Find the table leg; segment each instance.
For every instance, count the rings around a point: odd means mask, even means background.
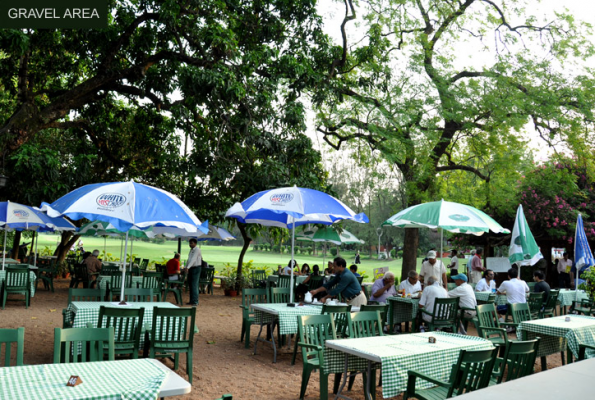
[[[370,380],[371,380],[372,361],[368,360],[367,373],[364,389],[366,400],[372,400],[374,396],[371,396],[371,384]]]
[[[276,363],[277,351],[274,335],[274,327],[276,320],[271,323],[261,323],[261,326],[258,334],[256,339],[255,340],[254,353],[252,354],[256,355],[257,353],[257,345],[259,341],[263,342],[268,343],[268,341],[260,337],[264,326],[267,325],[267,332],[270,328],[271,335],[270,336],[271,342],[273,349],[273,363]],[[271,329],[271,325],[272,323],[272,327]]]
[[[347,400],[351,400],[350,398],[345,396],[341,394],[347,382],[348,374],[349,376],[348,367],[349,354],[344,354],[345,357],[344,370],[342,378],[340,387],[338,389],[334,399],[335,400],[339,399],[339,398]]]

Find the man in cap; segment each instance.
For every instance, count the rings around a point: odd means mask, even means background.
[[[437,260],[435,251],[432,250],[427,253],[427,260],[423,264],[419,275],[421,283],[424,284],[424,278],[427,278],[431,276],[435,276],[437,280],[439,285],[444,287],[445,290],[447,287],[446,269],[443,263],[439,260]]]
[[[472,287],[467,283],[468,279],[466,275],[461,273],[451,277],[454,281],[457,287],[448,292],[448,297],[452,298],[459,297],[459,307],[462,313],[462,317],[459,323],[459,334],[467,335],[467,334],[461,320],[469,320],[476,316],[476,311],[477,301]]]

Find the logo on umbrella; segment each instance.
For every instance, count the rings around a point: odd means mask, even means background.
[[[122,206],[126,201],[126,197],[123,195],[115,193],[105,193],[97,197],[96,201],[99,206],[107,208],[116,208]]]
[[[16,209],[14,210],[13,211],[13,215],[18,218],[25,218],[29,217],[29,213],[26,210],[22,209]]]
[[[280,194],[274,194],[270,196],[270,200],[272,204],[277,205],[283,205],[292,201],[294,197],[294,195],[290,193],[282,193]]]
[[[340,234],[341,237],[349,239],[351,237],[347,234],[343,233]]]
[[[469,217],[465,215],[458,214],[448,216],[449,220],[450,219],[461,222],[470,220],[470,217]]]

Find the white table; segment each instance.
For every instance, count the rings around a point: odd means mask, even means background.
[[[591,379],[595,380],[595,359],[588,359],[524,377],[456,397],[457,400],[510,400],[543,399],[587,399],[593,391],[593,383]]]

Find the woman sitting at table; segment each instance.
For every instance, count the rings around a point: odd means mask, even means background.
[[[298,299],[301,299],[309,289],[309,282],[311,277],[314,276],[320,276],[319,266],[318,265],[314,265],[312,269],[313,270],[312,274],[308,275],[306,279],[301,283],[297,285],[296,289],[296,293],[298,297]],[[308,264],[304,264],[304,266],[308,267],[309,272],[309,268]],[[302,267],[302,272],[304,269],[304,267]]]
[[[308,264],[306,263],[305,262],[302,266],[300,274],[303,275],[309,276],[310,274],[310,268]]]

